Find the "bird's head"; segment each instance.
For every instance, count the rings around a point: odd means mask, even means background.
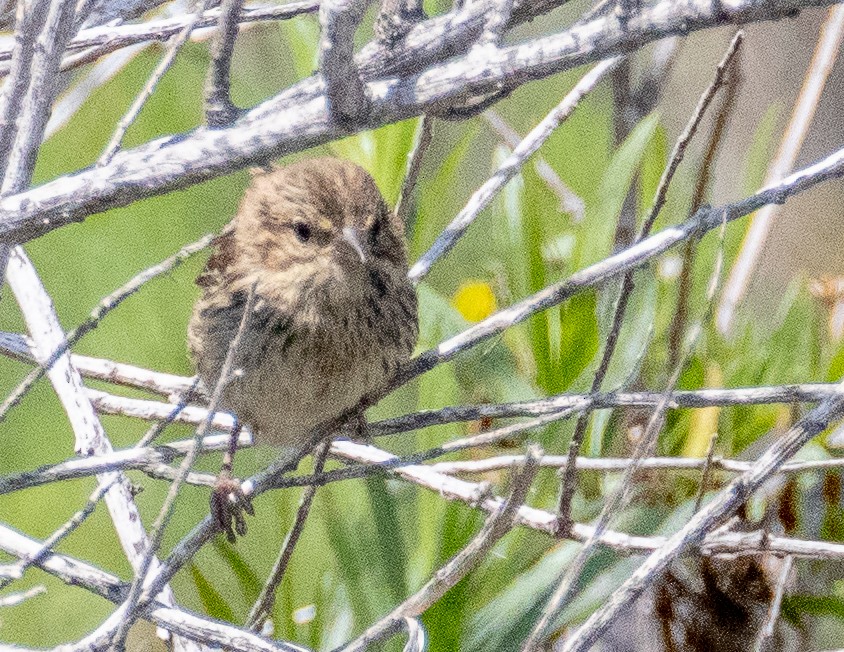
[[[377,292],[387,284],[403,279],[407,272],[407,260],[402,225],[388,208],[371,176],[358,165],[335,158],[316,158],[258,173],[246,193],[237,218],[236,238],[240,246],[248,250],[248,264],[257,270],[259,294],[273,300],[303,302],[303,309],[309,302],[318,301],[330,304],[353,301],[363,293]]]

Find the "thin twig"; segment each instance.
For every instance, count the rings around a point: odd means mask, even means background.
[[[513,150],[496,171],[471,197],[466,205],[442,232],[431,246],[411,268],[408,275],[416,284],[427,274],[434,263],[451,249],[462,236],[480,213],[509,181],[519,173],[522,167],[559,126],[570,116],[585,95],[595,87],[604,75],[613,69],[620,61],[620,57],[614,57],[598,64],[584,76],[563,99]]]
[[[714,455],[715,445],[719,434],[716,432],[712,434],[703,466],[699,488],[695,501],[693,513],[696,513],[700,508],[707,488],[709,477],[714,461]],[[638,468],[644,468],[641,461]]]
[[[706,192],[709,188],[715,161],[730,116],[732,112],[741,82],[741,59],[739,58],[725,81],[725,90],[722,101],[716,114],[714,125],[710,133],[703,159],[700,166],[692,197],[690,209],[694,214],[703,204]],[[673,367],[676,363],[681,349],[681,341],[689,311],[689,297],[691,290],[693,269],[696,249],[688,242],[682,254],[682,266],[678,283],[677,300],[677,308],[671,323],[668,336],[668,355],[669,365]]]
[[[551,191],[558,197],[561,212],[569,213],[575,223],[581,222],[585,214],[585,203],[560,177],[543,156],[536,155],[533,162],[534,168],[537,174],[546,184]],[[517,147],[522,138],[498,113],[491,109],[483,112],[482,117],[508,145],[511,149]]]
[[[422,118],[415,134],[413,147],[408,157],[407,168],[400,193],[394,211],[401,224],[406,224],[412,202],[412,196],[421,170],[423,157],[433,138],[433,116],[425,113]]]
[[[239,112],[230,97],[230,75],[231,61],[239,26],[238,16],[241,12],[243,0],[223,0],[220,9],[220,17],[218,23],[218,31],[212,47],[212,60],[206,85],[206,121],[209,126],[214,128],[228,125],[235,119]]]
[[[193,254],[199,252],[210,244],[213,236],[207,234],[197,241],[184,247],[172,256],[161,262],[142,271],[122,286],[101,300],[90,314],[88,319],[66,334],[60,345],[46,357],[43,363],[27,375],[9,395],[0,406],[0,423],[6,418],[10,409],[17,405],[36,382],[47,373],[60,358],[65,357],[68,350],[86,334],[98,326],[104,317],[149,281],[177,267]]]
[[[675,144],[666,167],[660,179],[653,203],[634,242],[634,246],[646,239],[666,200],[669,187],[676,171],[683,159],[687,147],[694,135],[711,101],[722,84],[726,73],[743,40],[743,32],[739,31],[732,40],[724,56],[716,68],[714,78],[702,95],[687,125]],[[614,311],[612,322],[599,365],[592,382],[591,393],[600,391],[616,347],[624,320],[628,303],[634,288],[634,273],[630,270],[623,279]],[[559,516],[561,530],[565,529],[570,518],[570,505],[576,489],[577,477],[576,468],[573,463],[567,467],[562,479],[557,511]],[[577,457],[583,442],[588,424],[589,411],[581,414],[577,422],[569,446],[568,453],[571,463]]]
[[[283,578],[295,547],[304,529],[305,522],[310,512],[310,508],[318,486],[314,484],[306,487],[301,499],[294,523],[284,540],[273,568],[258,598],[252,608],[246,621],[246,628],[255,631],[259,631],[263,622],[270,617],[275,601],[276,592]],[[318,447],[314,455],[314,476],[322,473],[330,446],[330,442],[325,442]]]
[[[751,469],[754,463],[750,461],[721,458],[716,455],[711,458],[667,457],[649,457],[641,459],[638,465],[641,470],[699,471],[704,472],[708,467],[710,475],[713,470],[733,473],[742,473]],[[505,470],[522,457],[521,455],[503,455],[479,460],[450,461],[434,463],[428,467],[440,473],[451,474],[484,474],[495,471]],[[602,458],[578,457],[576,463],[579,470],[607,473],[623,472],[631,464],[631,458]],[[844,458],[831,458],[831,459],[791,462],[783,465],[777,472],[781,474],[844,468]],[[567,463],[567,456],[545,456],[539,465],[544,468],[564,468]]]
[[[621,407],[655,407],[663,396],[661,392],[644,391],[640,392],[614,392],[593,394],[561,394],[541,399],[513,403],[454,406],[408,414],[371,423],[367,426],[366,436],[376,437],[392,435],[444,424],[485,419],[541,416],[567,410],[578,413],[588,409],[594,410]],[[692,390],[679,390],[671,393],[668,403],[668,409],[680,409],[785,403],[816,402],[841,393],[836,384],[807,384],[730,389],[720,388]]]
[[[195,379],[162,372],[153,371],[133,365],[71,353],[71,362],[84,377],[145,390],[165,396],[178,395],[190,389]],[[0,353],[14,359],[29,363],[35,362],[29,337],[14,333],[0,332]]]
[[[172,515],[174,505],[182,484],[190,471],[199,453],[204,436],[222,399],[224,390],[234,371],[234,360],[251,315],[256,294],[254,283],[243,310],[238,329],[230,344],[209,404],[208,417],[200,424],[195,433],[192,447],[180,464],[177,476],[171,485],[164,502],[152,527],[152,534],[141,565],[137,571],[128,595],[123,605],[122,616],[112,639],[112,647],[116,650],[123,649],[125,638],[131,625],[136,617],[136,607],[144,587],[151,562],[160,545],[164,531]]]
[[[844,4],[830,8],[820,33],[813,57],[806,74],[789,123],[774,159],[771,163],[764,184],[769,185],[784,177],[793,166],[812,121],[828,76],[838,55],[844,34]],[[746,292],[751,275],[755,269],[778,209],[774,204],[761,210],[752,218],[737,258],[734,263],[718,308],[717,327],[722,334],[728,333],[732,325],[736,309]]]
[[[774,630],[779,614],[785,590],[793,565],[794,559],[792,555],[787,555],[782,560],[782,565],[773,596],[765,621],[759,633],[754,650],[756,652],[763,652],[767,642],[774,636]]]
[[[541,451],[535,447],[530,447],[525,457],[523,466],[513,473],[511,493],[507,500],[495,510],[475,537],[428,581],[422,588],[399,605],[392,612],[370,627],[354,641],[338,649],[344,652],[361,652],[374,642],[382,639],[398,631],[405,618],[419,616],[439,599],[482,560],[497,541],[513,527],[516,515],[524,500],[538,470]]]
[[[110,489],[121,479],[116,474],[111,481],[99,485],[90,496],[85,506],[75,514],[49,537],[43,543],[39,551],[34,554],[21,558],[15,567],[13,577],[20,577],[29,566],[37,564],[60,542],[80,526],[94,511],[99,502]],[[4,588],[9,582],[0,580],[0,589]]]
[[[206,406],[187,405],[176,410],[172,403],[165,403],[141,399],[135,399],[108,394],[97,390],[87,389],[87,394],[98,411],[107,414],[114,414],[149,420],[163,420],[189,424],[198,425],[208,418],[209,410]],[[230,413],[218,411],[212,418],[211,427],[218,431],[230,432],[235,424],[235,418]]]
[[[614,71],[610,79],[613,98],[613,148],[621,147],[638,123],[654,110],[659,103],[678,48],[679,37],[673,37],[662,41],[652,49],[650,56],[634,86],[631,61],[627,60]],[[625,247],[635,240],[637,227],[639,172],[635,171],[618,213],[613,241],[613,249],[617,250]]]
[[[68,43],[68,49],[72,53],[64,57],[61,64],[61,71],[65,72],[96,61],[119,50],[130,48],[142,48],[157,41],[165,41],[169,37],[179,33],[191,18],[190,14],[162,20],[91,28],[83,31]],[[317,12],[319,4],[314,0],[307,0],[302,2],[293,2],[278,6],[244,8],[239,17],[239,23],[246,24],[262,21],[287,20],[303,14]],[[213,27],[219,18],[220,8],[205,11],[202,18],[197,22],[191,35],[192,40],[198,40],[204,28]],[[10,67],[0,64],[0,78],[10,73]],[[8,52],[0,48],[0,61],[8,56]],[[87,48],[84,43],[98,43]]]
[[[167,51],[151,74],[143,88],[118,124],[109,142],[97,162],[97,167],[104,167],[109,163],[120,148],[123,139],[130,126],[134,123],[142,109],[164,75],[169,69],[182,46],[188,39],[192,31],[212,0],[204,0],[192,16],[190,21],[184,26],[181,32],[171,38],[167,45]]]
[[[19,605],[27,600],[47,592],[46,589],[43,585],[38,585],[24,591],[0,596],[0,608]]]
[[[128,23],[116,25],[105,25],[83,29],[68,42],[67,47],[68,51],[78,51],[93,48],[108,48],[107,52],[112,52],[119,48],[155,41],[165,41],[180,32],[193,21],[192,13],[174,17],[137,23]],[[307,13],[315,13],[319,7],[318,1],[305,0],[278,5],[266,5],[251,7],[244,7],[238,18],[239,23],[246,23],[277,20],[286,20]],[[200,29],[215,27],[220,19],[221,10],[218,6],[204,11],[194,27],[194,32]],[[0,62],[12,58],[12,48],[0,46]]]

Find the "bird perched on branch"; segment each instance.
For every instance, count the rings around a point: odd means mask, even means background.
[[[220,381],[220,408],[231,411],[253,430],[260,441],[297,449],[306,444],[314,427],[355,407],[363,396],[384,388],[415,346],[418,332],[416,295],[407,277],[408,266],[402,224],[388,208],[370,175],[357,165],[333,158],[317,158],[256,173],[235,217],[216,239],[214,252],[196,283],[204,290],[194,309],[188,331],[188,344],[200,378],[210,396]],[[239,535],[246,531],[242,513],[228,498],[230,491],[244,499],[231,475],[231,456],[224,463],[212,506],[216,518],[231,540],[234,536],[232,521]],[[220,378],[231,345],[244,321],[227,377]],[[246,500],[240,507],[252,512]]]

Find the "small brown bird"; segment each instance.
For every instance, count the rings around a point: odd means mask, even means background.
[[[317,158],[257,173],[235,217],[215,240],[215,250],[197,281],[204,293],[195,306],[188,330],[188,343],[201,380],[209,394],[213,392],[251,295],[251,307],[228,379],[222,390],[220,408],[229,410],[253,429],[259,441],[295,448],[303,446],[313,427],[354,407],[364,395],[385,387],[400,365],[410,357],[418,335],[416,294],[409,280],[403,225],[386,205],[372,178],[358,165],[332,158]],[[242,515],[228,514],[218,506],[214,514],[232,539],[231,518],[235,517],[238,531],[244,529]],[[221,472],[221,490],[238,489],[227,485]]]

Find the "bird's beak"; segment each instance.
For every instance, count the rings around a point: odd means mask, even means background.
[[[362,263],[366,264],[368,260],[367,254],[363,244],[362,234],[358,229],[347,226],[342,229],[342,237],[354,250],[358,255]]]

